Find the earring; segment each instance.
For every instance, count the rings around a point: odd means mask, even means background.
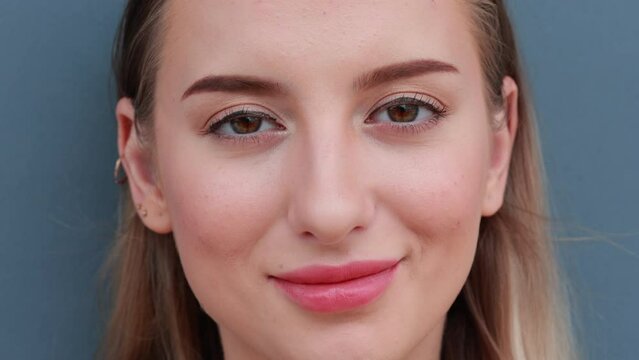
[[[136,206],[138,211],[139,211],[141,216],[145,218],[148,214],[147,210],[144,208],[143,208],[142,204],[139,204]]]
[[[115,165],[113,178],[115,183],[119,185],[125,184],[127,180],[127,176],[126,172],[122,170],[122,162],[120,157],[116,160]],[[120,172],[124,173],[120,176]]]

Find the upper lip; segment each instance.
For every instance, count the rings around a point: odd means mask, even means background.
[[[392,259],[390,260],[376,260],[356,261],[341,265],[336,266],[332,265],[312,265],[304,267],[288,272],[273,276],[275,278],[289,282],[301,284],[324,284],[339,283],[376,274],[391,268],[395,266],[400,260]]]

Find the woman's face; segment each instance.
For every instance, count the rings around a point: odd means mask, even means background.
[[[480,62],[466,7],[459,1],[394,0],[368,1],[171,1],[166,14],[157,84],[154,124],[155,157],[149,164],[134,145],[127,146],[127,171],[141,174],[151,165],[157,177],[132,175],[133,198],[147,209],[146,225],[157,232],[173,232],[185,275],[202,308],[219,324],[225,352],[231,359],[363,359],[438,358],[446,312],[460,291],[473,263],[481,217],[491,215],[501,206],[513,127],[494,128],[486,103]],[[118,107],[119,119],[133,118],[129,103],[124,99]]]

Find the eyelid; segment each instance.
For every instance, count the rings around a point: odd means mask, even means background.
[[[398,92],[386,96],[376,102],[371,111],[367,114],[366,119],[368,119],[374,114],[386,108],[397,105],[392,102],[397,101],[397,103],[405,103],[398,100],[409,98],[415,101],[415,104],[424,103],[432,105],[442,113],[448,113],[449,107],[443,102],[433,96],[415,92]]]
[[[207,134],[213,125],[222,123],[229,116],[236,114],[236,115],[247,114],[259,115],[261,116],[265,115],[269,118],[267,119],[277,122],[278,117],[269,109],[261,105],[253,104],[243,104],[239,105],[231,106],[219,111],[213,115],[208,118],[200,132]]]
[[[224,120],[224,118],[234,114],[263,114],[267,115],[271,118],[276,119],[277,117],[273,112],[263,106],[258,105],[254,104],[243,104],[241,105],[230,106],[224,109],[219,111],[208,118],[207,124],[206,126],[207,128],[214,124]]]

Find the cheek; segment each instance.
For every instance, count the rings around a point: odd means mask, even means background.
[[[476,144],[476,148],[469,151],[452,148],[439,148],[427,149],[422,153],[403,160],[394,158],[387,165],[394,170],[378,176],[382,179],[378,190],[387,205],[403,224],[419,235],[421,241],[426,244],[438,241],[446,234],[456,234],[475,227],[480,219],[487,171],[487,150],[483,144]]]
[[[171,217],[174,236],[187,278],[191,281],[205,281],[209,285],[232,281],[231,277],[219,276],[234,268],[244,267],[248,268],[254,263],[256,244],[268,229],[278,215],[278,191],[270,185],[276,183],[271,170],[277,164],[267,161],[247,161],[221,162],[211,155],[209,150],[186,145],[173,147],[174,151],[164,157],[162,182],[164,194]],[[190,159],[190,161],[178,161],[178,159]],[[195,291],[198,285],[192,284]],[[224,166],[218,166],[222,162]]]
[[[476,136],[457,142],[449,142],[445,145],[424,148],[409,157],[394,157],[386,162],[392,176],[377,175],[381,180],[378,192],[399,226],[407,230],[410,241],[410,257],[407,263],[421,293],[417,296],[423,299],[426,292],[434,303],[432,309],[447,309],[457,295],[466,279],[474,258],[481,218],[481,208],[488,165],[488,144],[483,138]],[[439,294],[435,299],[431,294]]]

